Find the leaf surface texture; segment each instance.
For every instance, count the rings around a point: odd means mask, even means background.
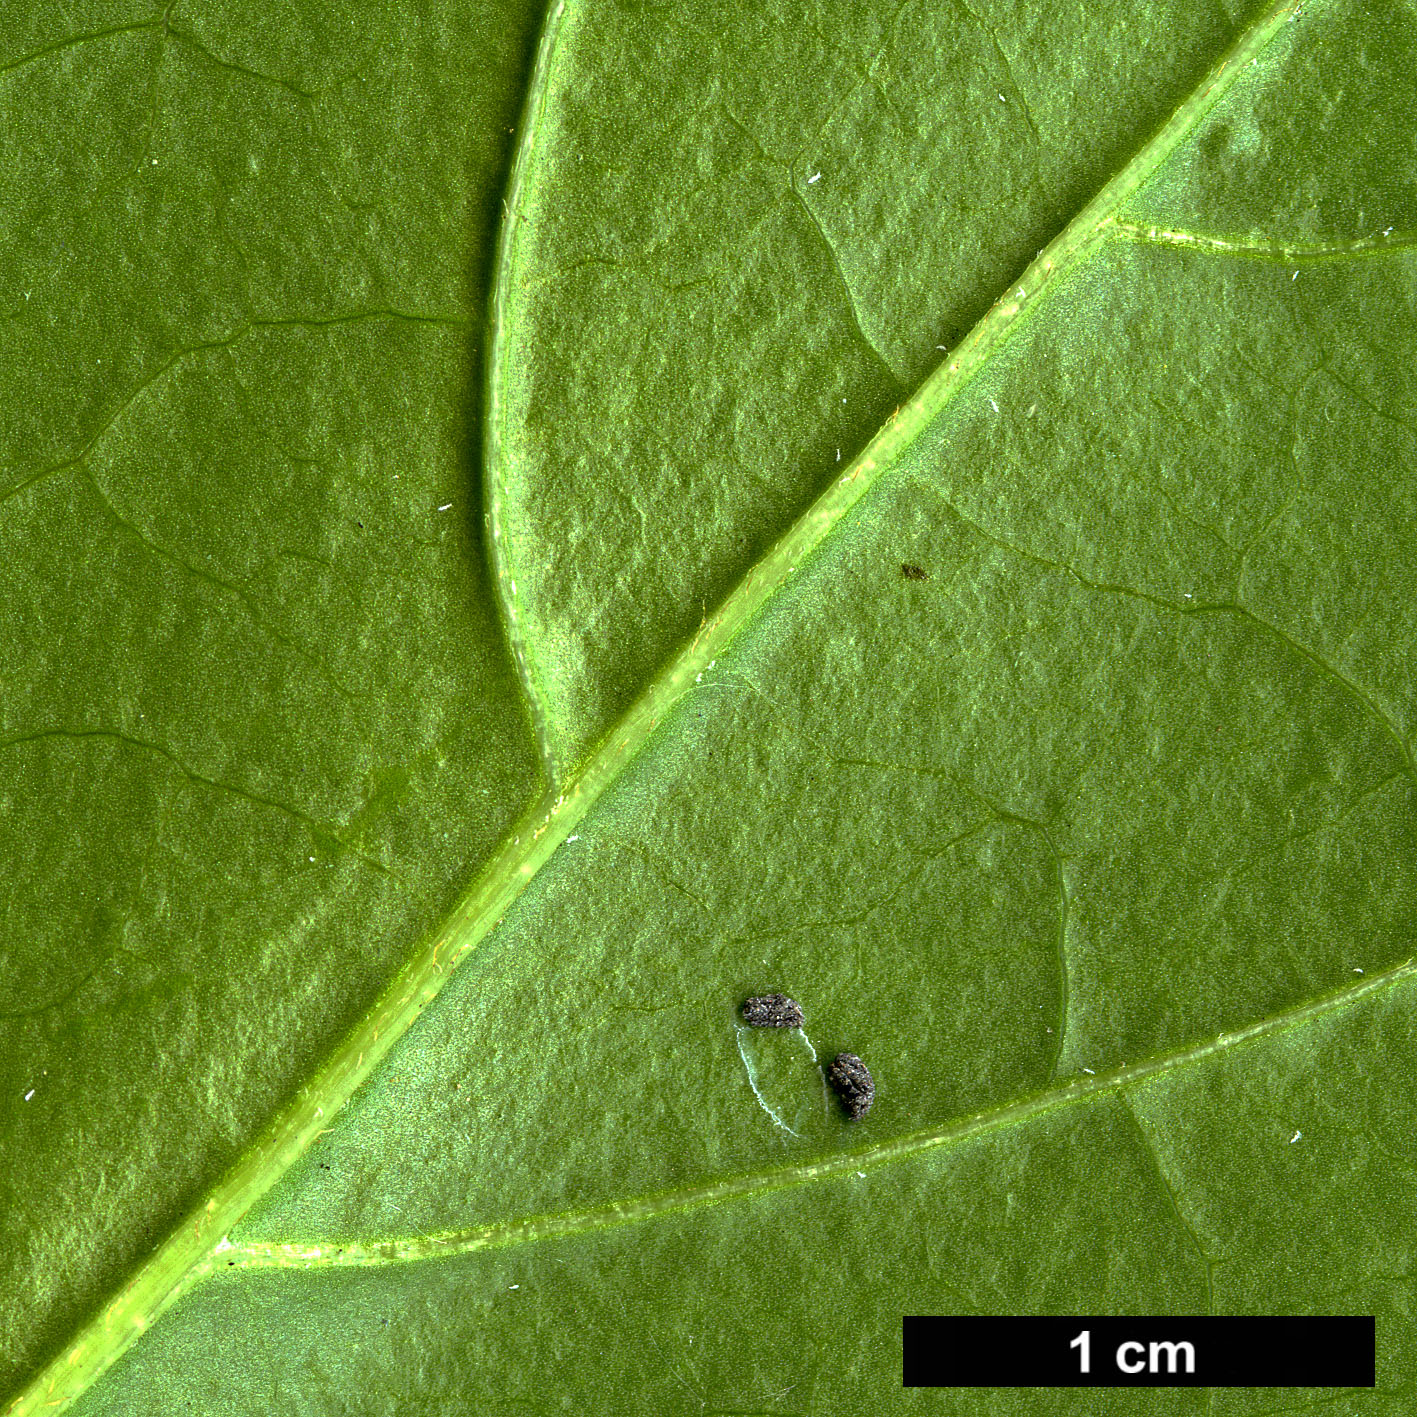
[[[1414,518],[1417,16],[1403,3],[1275,8],[875,4],[669,7],[568,3],[561,8],[455,3],[417,17],[73,9],[5,20],[7,405],[0,417],[0,829],[8,878],[0,917],[1,1319],[15,1411],[228,1412],[1246,1413],[1410,1410],[1414,1143]],[[1379,1388],[1366,1393],[904,1393],[899,1381],[901,1313],[1377,1313]],[[868,1061],[878,1095],[863,1121],[845,1121],[816,1067],[844,1050]],[[737,1005],[779,988],[803,1004],[806,1032],[745,1030]]]

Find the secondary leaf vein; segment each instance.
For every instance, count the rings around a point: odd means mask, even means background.
[[[514,1244],[561,1238],[671,1215],[733,1200],[750,1199],[815,1182],[845,1179],[860,1171],[891,1165],[1033,1119],[1055,1109],[1106,1096],[1118,1096],[1126,1103],[1126,1090],[1276,1034],[1305,1025],[1380,992],[1417,979],[1417,962],[1410,960],[1387,971],[1232,1032],[1094,1076],[1084,1076],[929,1129],[808,1162],[556,1214],[530,1216],[438,1235],[342,1243],[249,1241],[222,1248],[210,1268],[277,1269],[369,1266],[461,1255]],[[1197,1236],[1178,1211],[1178,1218],[1201,1254],[1207,1255]],[[1174,1203],[1174,1192],[1158,1169]]]

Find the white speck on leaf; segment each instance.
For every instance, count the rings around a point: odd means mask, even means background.
[[[809,185],[813,184],[821,178],[822,173],[819,171],[807,178]]]
[[[1289,1140],[1289,1144],[1293,1144],[1302,1138],[1302,1132],[1296,1129],[1294,1133]]]
[[[1364,973],[1363,969],[1357,967],[1353,967],[1353,972],[1360,974],[1360,975]]]
[[[508,1287],[512,1290],[518,1290],[521,1286],[514,1284]]]
[[[452,507],[452,503],[440,505],[437,509],[440,512],[446,511]]]
[[[568,837],[567,840],[569,842],[573,842],[579,840],[580,838],[579,834],[575,834]]]
[[[1094,1070],[1087,1068],[1082,1068],[1081,1071],[1089,1075],[1095,1075]]]
[[[1298,272],[1296,269],[1291,276],[1291,281],[1296,281],[1297,279]]]
[[[989,398],[988,402],[989,402],[993,410],[996,414],[999,412],[999,408],[996,402],[993,398]]]

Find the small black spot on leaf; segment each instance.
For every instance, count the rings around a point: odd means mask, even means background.
[[[803,1025],[804,1017],[800,1004],[780,992],[751,998],[744,1003],[742,1011],[746,1022],[753,1027],[795,1028]]]
[[[867,1067],[858,1056],[847,1053],[839,1053],[827,1068],[827,1078],[838,1095],[849,1118],[855,1121],[863,1116],[873,1103],[875,1092],[874,1081]]]
[[[914,563],[902,563],[901,568],[902,577],[909,580],[923,580],[929,578],[929,573],[922,567]]]

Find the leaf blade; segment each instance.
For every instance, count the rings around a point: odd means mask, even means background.
[[[1295,645],[1296,651],[1302,657],[1308,658],[1314,667],[1329,672],[1329,667],[1322,658],[1310,651],[1306,652],[1302,646]],[[1078,573],[1071,571],[1064,562],[1056,562],[1052,564],[1052,570],[1068,574],[1081,585],[1085,582],[1085,578],[1079,577]],[[1388,736],[1394,741],[1394,745],[1405,753],[1406,747],[1400,731],[1388,723]],[[1364,691],[1345,680],[1341,676],[1337,676],[1351,696],[1360,701],[1364,698]],[[1011,555],[1019,555],[1019,548],[995,537],[996,548]],[[606,779],[607,783],[612,779],[619,776],[630,756],[628,753],[623,760],[615,765],[614,770],[609,772]],[[979,523],[970,523],[972,530],[987,541],[989,533]],[[644,728],[643,735],[635,746],[641,746],[649,742],[649,733],[654,721],[650,719],[650,726]],[[1393,774],[1382,780],[1373,790],[1380,791],[1389,784],[1397,780],[1397,776]],[[1096,590],[1114,590],[1118,588],[1095,583],[1090,588]],[[1174,614],[1179,608],[1173,603],[1167,603],[1163,608]],[[563,833],[568,832],[575,822],[568,820],[560,829]],[[1158,1169],[1162,1174],[1162,1180],[1165,1181],[1165,1174],[1159,1158],[1156,1163]],[[1384,719],[1380,711],[1372,715],[1380,720]],[[767,604],[766,595],[762,600],[758,602],[759,606]],[[1065,919],[1062,932],[1065,937],[1067,932]],[[1059,875],[1059,882],[1061,890],[1062,875],[1060,866]],[[1410,759],[1407,766],[1407,774],[1410,778]],[[1208,607],[1196,607],[1196,611],[1202,611]],[[1140,1122],[1134,1117],[1133,1122],[1140,1127]],[[667,706],[671,708],[674,701],[670,699]],[[1055,863],[1059,860],[1054,847]],[[1176,1213],[1180,1219],[1179,1208]],[[1371,710],[1371,702],[1367,705]],[[578,816],[575,821],[582,820]],[[1040,559],[1035,555],[1034,560]],[[727,641],[723,647],[727,648]],[[712,665],[713,660],[707,662]],[[904,448],[897,450],[903,452]]]

